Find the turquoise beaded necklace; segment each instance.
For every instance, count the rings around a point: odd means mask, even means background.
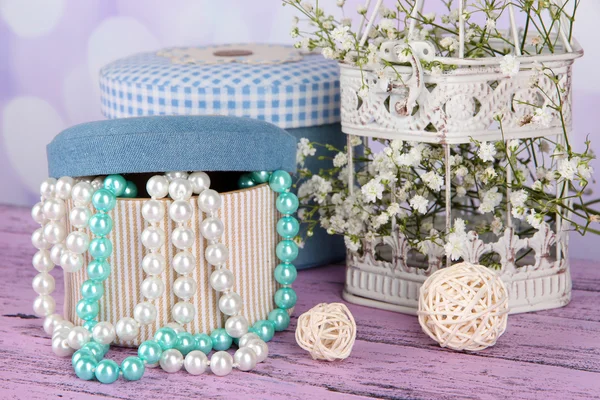
[[[176,349],[184,356],[193,351],[200,351],[207,355],[211,350],[222,351],[229,349],[234,341],[238,344],[241,340],[230,337],[224,328],[214,329],[210,336],[204,333],[193,335],[185,331],[179,332],[169,327],[161,327],[155,334],[154,339],[143,342],[138,348],[138,355],[125,358],[119,367],[116,362],[103,358],[109,349],[109,345],[105,345],[92,341],[87,343],[72,355],[72,365],[77,376],[87,381],[94,378],[103,383],[113,383],[121,375],[127,380],[138,380],[142,378],[146,365],[156,365],[165,351]],[[291,287],[297,275],[296,267],[292,264],[298,254],[298,246],[293,240],[299,230],[299,222],[292,216],[298,209],[298,199],[290,190],[292,182],[290,175],[284,171],[267,172],[260,171],[249,174],[244,174],[242,178],[248,178],[245,185],[240,184],[241,188],[267,183],[273,191],[279,193],[275,206],[283,216],[277,223],[277,232],[283,238],[276,246],[276,254],[281,262],[274,271],[276,281],[283,286],[274,294],[274,301],[277,307],[270,312],[267,319],[257,321],[247,332],[255,334],[265,342],[270,341],[276,332],[285,330],[289,326],[290,320],[288,310],[296,305],[297,295]],[[113,209],[116,204],[117,195],[125,193],[126,197],[132,197],[132,190],[122,192],[120,188],[129,188],[128,184],[121,175],[111,175],[105,179],[104,187],[96,191],[91,199],[96,212],[90,219],[89,228],[96,237],[90,242],[89,251],[93,259],[88,266],[88,280],[83,283],[81,290],[82,298],[76,306],[77,315],[84,320],[86,329],[91,330],[98,322],[99,302],[104,292],[103,281],[110,276],[110,266],[106,260],[112,252],[112,242],[106,237],[112,230],[112,220],[107,213]]]

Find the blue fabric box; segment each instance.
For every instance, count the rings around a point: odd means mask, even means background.
[[[292,47],[275,45],[249,44],[237,44],[188,48],[170,48],[155,52],[137,54],[108,64],[101,70],[100,85],[102,97],[102,112],[108,118],[120,118],[153,115],[224,115],[246,117],[268,122],[286,130],[298,139],[305,137],[318,142],[331,144],[341,149],[345,144],[345,137],[339,124],[340,116],[339,71],[336,61],[327,60],[319,55],[304,55]],[[319,228],[313,237],[307,239],[305,247],[297,261],[297,267],[303,268],[321,265],[341,260],[346,256],[343,241],[340,237],[328,235]],[[325,162],[310,159],[305,166],[314,172],[325,166]]]

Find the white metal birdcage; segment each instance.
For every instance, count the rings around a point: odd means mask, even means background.
[[[381,76],[372,71],[341,63],[342,129],[348,136],[348,159],[352,160],[351,138],[358,135],[367,144],[371,137],[440,144],[444,147],[445,182],[445,232],[452,230],[452,214],[450,162],[450,146],[475,140],[494,141],[540,137],[555,137],[557,145],[561,143],[562,133],[571,131],[571,83],[572,63],[584,53],[576,41],[568,38],[565,21],[555,24],[553,35],[558,44],[554,52],[531,55],[520,54],[522,31],[517,27],[513,5],[508,5],[510,28],[507,32],[514,42],[514,55],[520,64],[519,71],[510,77],[501,72],[502,57],[465,58],[465,21],[463,17],[463,1],[459,1],[459,45],[456,57],[439,57],[431,43],[424,41],[391,41],[382,43],[379,54],[381,58],[401,65]],[[509,289],[511,312],[515,313],[560,307],[568,303],[571,296],[571,283],[568,254],[568,225],[559,212],[553,224],[543,222],[532,236],[520,237],[515,234],[513,219],[507,209],[504,234],[494,238],[481,238],[473,231],[469,232],[461,259],[477,264],[484,254],[493,252],[499,255],[501,262],[498,272]],[[395,227],[393,222],[391,235],[371,241],[362,240],[362,252],[348,251],[344,298],[351,302],[412,314],[416,313],[420,286],[430,274],[450,263],[442,247],[434,243],[424,243],[427,257],[420,257],[403,234]],[[555,119],[547,126],[521,124],[522,118],[530,112],[532,106],[540,106],[553,99],[562,102],[564,119]],[[562,91],[553,90],[555,84],[543,75],[538,85],[550,93],[550,99],[539,95],[539,89],[530,87],[530,79],[539,62],[552,70]],[[457,67],[439,74],[427,73],[422,66],[422,60]],[[362,34],[361,46],[365,41],[383,0],[378,0]],[[388,79],[382,90],[370,90],[367,96],[360,94],[365,81],[374,88],[381,79]],[[517,265],[516,258],[525,249],[532,249],[534,254]],[[354,166],[350,166],[349,188],[353,190],[355,179]],[[415,0],[413,14],[422,10],[424,0]],[[497,115],[501,111],[503,116],[503,132],[498,128]],[[411,19],[408,38],[415,27],[415,19]],[[563,0],[553,0],[558,6]],[[557,192],[563,188],[556,184]],[[503,46],[491,41],[491,45]],[[510,187],[505,196],[510,196]]]

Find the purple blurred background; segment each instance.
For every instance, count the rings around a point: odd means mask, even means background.
[[[47,175],[45,145],[61,130],[71,125],[101,118],[97,72],[106,63],[137,52],[155,50],[167,46],[249,42],[294,43],[289,34],[292,16],[296,14],[291,7],[282,7],[279,0],[168,0],[0,0],[0,171],[0,203],[28,205],[36,201],[39,182]],[[582,0],[575,30],[577,38],[586,51],[586,56],[576,63],[574,76],[575,142],[581,142],[589,134],[596,152],[600,154],[600,138],[597,134],[597,114],[600,103],[600,79],[597,71],[600,60],[600,45],[595,34],[600,15],[600,0]],[[583,238],[572,234],[572,253],[575,257],[600,260],[600,238],[590,235]],[[347,0],[346,16],[354,14],[358,0]],[[321,0],[320,5],[335,12],[335,0]],[[431,11],[439,7],[439,1],[428,0],[426,8]],[[594,196],[600,196],[600,186],[596,182]],[[593,165],[600,171],[600,163]]]

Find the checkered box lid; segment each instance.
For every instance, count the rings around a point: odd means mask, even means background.
[[[290,46],[251,44],[239,44],[186,48],[172,48],[154,52],[138,54],[116,61],[102,68],[100,80],[103,114],[109,118],[118,118],[153,115],[224,115],[248,117],[269,122],[283,128],[311,127],[339,122],[340,118],[339,69],[337,63],[314,54],[303,54]]]

